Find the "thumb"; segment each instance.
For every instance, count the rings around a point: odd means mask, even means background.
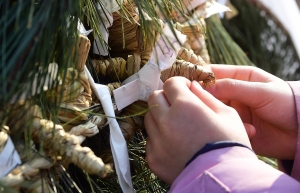
[[[248,137],[250,140],[254,137],[256,133],[256,129],[255,128],[252,124],[244,123],[244,126],[247,133]]]
[[[260,99],[265,96],[264,95],[264,90],[262,84],[263,83],[254,82],[250,82],[232,79],[221,79],[216,81],[215,85],[214,85],[210,87],[206,88],[207,91],[220,100],[235,100],[245,104],[246,105],[251,107],[255,107],[260,104],[257,103],[264,101],[263,100],[254,100],[255,98],[260,97]]]
[[[207,106],[214,111],[217,111],[220,107],[225,106],[222,102],[217,99],[208,92],[203,89],[197,81],[192,81],[190,88],[190,91],[194,94]]]

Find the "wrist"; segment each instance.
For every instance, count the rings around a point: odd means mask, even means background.
[[[187,166],[200,155],[204,154],[211,151],[224,148],[238,146],[238,147],[242,147],[250,149],[252,152],[253,150],[251,148],[241,143],[233,141],[217,141],[219,142],[207,143],[206,145],[193,155],[193,157],[186,163],[185,167]]]

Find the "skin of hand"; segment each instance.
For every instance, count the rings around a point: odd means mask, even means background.
[[[169,79],[164,83],[163,90],[158,90],[151,94],[148,100],[149,107],[157,105],[148,112],[145,116],[145,126],[148,136],[146,146],[146,155],[148,164],[151,170],[161,179],[170,185],[182,171],[186,163],[191,159],[193,155],[208,143],[227,140],[239,142],[251,147],[250,142],[243,124],[237,112],[232,108],[224,104],[202,88],[196,80],[192,82],[182,77],[174,77]]]
[[[244,66],[218,65],[209,65],[217,78],[216,84],[214,86],[206,88],[207,91],[229,106],[235,109],[239,114],[246,128],[253,150],[259,155],[281,159],[294,159],[297,141],[297,117],[296,106],[291,88],[287,83],[279,78],[268,73],[256,67]]]

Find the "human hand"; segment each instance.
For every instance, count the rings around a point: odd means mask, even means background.
[[[245,125],[253,150],[259,155],[281,159],[293,159],[295,155],[297,139],[297,122],[296,107],[292,91],[289,85],[284,81],[258,68],[247,66],[213,65],[210,65],[213,72],[218,79],[215,85],[206,89],[207,91],[226,104],[236,109]]]
[[[191,82],[183,77],[176,77],[168,79],[164,84],[163,90],[156,91],[148,98],[148,104],[150,107],[156,105],[158,106],[152,109],[145,115],[145,126],[148,136],[146,147],[146,154],[149,167],[158,177],[170,185],[184,168],[186,163],[191,159],[193,155],[208,143],[227,140],[239,142],[251,147],[248,137],[242,122],[239,116],[235,110],[225,105],[206,91],[195,81]]]

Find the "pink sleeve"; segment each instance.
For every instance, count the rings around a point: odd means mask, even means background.
[[[291,193],[300,191],[300,183],[294,179],[278,170],[259,160],[253,152],[247,148],[234,146],[236,147],[230,147],[214,150],[200,155],[186,167],[173,183],[170,190],[171,193],[177,193],[181,192],[188,193],[194,193],[217,192],[219,193],[232,192],[244,193],[249,192],[287,192]]]
[[[297,112],[298,130],[298,136],[296,154],[295,153],[294,163],[292,169],[291,176],[300,182],[300,123],[299,125],[300,121],[300,81],[289,81],[288,83],[290,86],[293,92],[296,104]]]

